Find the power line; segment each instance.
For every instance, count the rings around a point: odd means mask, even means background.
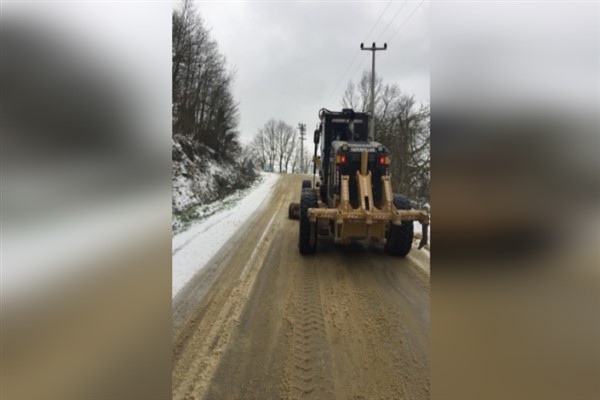
[[[365,43],[369,37],[373,32],[378,23],[382,20],[381,19],[385,13],[385,12],[389,7],[392,2],[392,0],[390,0],[380,15],[378,19],[374,25],[373,26],[370,32],[366,35],[365,39]],[[407,1],[409,0],[405,0]]]
[[[390,20],[385,28],[380,34],[375,41],[375,42],[379,41],[379,40],[389,28],[395,19],[399,14],[408,2],[408,0],[405,0],[405,1],[402,5]]]
[[[354,62],[357,58],[358,54],[360,54],[360,50],[358,50],[355,54],[351,62],[346,69],[344,73],[339,80],[330,95],[328,101],[328,103],[336,92],[340,84],[343,80],[354,63]]]
[[[329,97],[328,102],[332,99],[339,86],[356,60],[360,53],[359,49],[354,55],[352,60],[339,80],[331,93]],[[390,0],[387,4],[383,11],[381,12],[379,17],[375,23],[372,27],[370,31],[366,36],[364,42],[366,42],[369,37],[373,32],[392,2],[394,0]]]
[[[350,80],[352,80],[358,71],[361,70],[364,65],[368,59],[369,58],[364,58],[364,59],[355,69],[351,76]]]
[[[388,41],[391,41],[395,36],[410,19],[416,12],[421,6],[425,1],[426,0],[422,0],[419,4],[412,12],[402,23],[398,28],[393,34]]]

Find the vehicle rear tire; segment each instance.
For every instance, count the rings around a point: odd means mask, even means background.
[[[391,225],[389,231],[385,247],[385,251],[392,256],[403,257],[407,255],[410,252],[413,240],[414,228],[412,221],[406,221],[399,225]],[[394,194],[394,205],[399,210],[410,210],[411,206],[409,200],[403,196]]]
[[[309,180],[303,180],[302,185],[302,189],[312,189],[312,182]]]
[[[316,224],[311,224],[308,215],[308,208],[317,208],[318,205],[316,193],[312,190],[303,190],[301,196],[300,207],[299,240],[299,250],[302,255],[314,254],[316,252],[317,242],[317,235]]]

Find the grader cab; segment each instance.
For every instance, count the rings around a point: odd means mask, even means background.
[[[347,244],[354,240],[363,240],[384,245],[385,251],[394,256],[405,256],[410,252],[413,239],[413,220],[422,223],[423,231],[419,249],[427,243],[428,237],[429,214],[425,211],[413,210],[407,198],[393,193],[389,173],[389,167],[392,156],[387,148],[369,137],[369,115],[348,109],[336,113],[322,108],[319,113],[320,123],[314,135],[313,179],[303,181],[300,203],[292,203],[289,207],[289,217],[299,219],[299,251],[304,255],[316,253],[318,236],[331,236],[336,243]],[[320,181],[314,178],[318,169]],[[316,156],[320,144],[320,156]]]

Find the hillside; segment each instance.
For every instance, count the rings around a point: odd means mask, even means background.
[[[221,200],[239,190],[250,187],[255,180],[257,175],[253,168],[247,168],[242,160],[236,161],[217,157],[213,150],[203,144],[195,144],[188,138],[182,135],[174,135],[172,139],[172,179],[173,191],[172,199],[173,221],[172,227],[175,234],[180,231],[192,220],[203,217],[199,207]]]

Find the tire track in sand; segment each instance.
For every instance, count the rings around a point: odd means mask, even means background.
[[[331,374],[331,364],[321,304],[318,275],[316,267],[312,265],[303,265],[298,272],[299,276],[296,280],[297,284],[295,292],[290,303],[291,327],[291,349],[288,364],[287,376],[289,380],[288,399],[335,399]]]
[[[281,221],[276,218],[277,214],[273,214],[262,231],[263,235],[259,239],[247,262],[241,268],[240,275],[235,281],[232,290],[225,294],[221,307],[215,307],[207,318],[214,321],[208,329],[199,329],[183,334],[183,338],[176,339],[176,343],[182,342],[178,353],[181,354],[178,364],[184,365],[188,368],[177,367],[177,372],[173,374],[173,398],[186,400],[201,399],[205,393],[213,374],[235,328],[238,324],[240,316],[252,289],[256,278],[263,264],[264,257],[269,248],[269,236],[273,235]],[[279,193],[274,202],[274,210],[282,209],[285,197],[284,193]],[[190,320],[194,322],[193,315]]]

